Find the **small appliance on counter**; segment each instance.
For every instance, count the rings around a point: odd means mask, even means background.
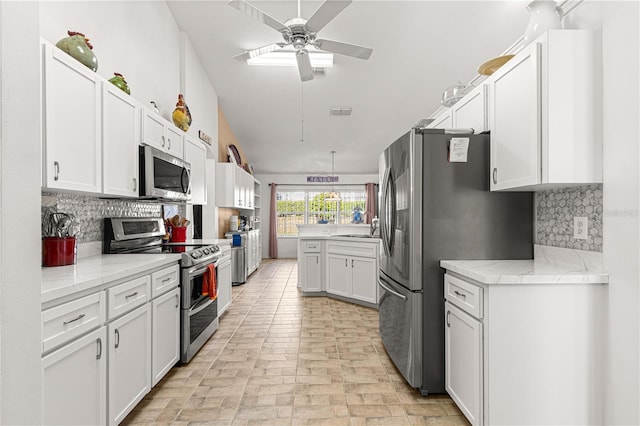
[[[238,216],[235,215],[230,217],[230,232],[238,231],[239,224],[239,220]]]
[[[224,234],[226,239],[232,239],[231,252],[232,282],[233,286],[244,284],[246,281],[248,276],[247,247],[246,240],[247,236],[246,232],[235,231],[231,231]]]

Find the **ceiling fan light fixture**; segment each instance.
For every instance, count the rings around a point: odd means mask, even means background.
[[[277,51],[275,52],[266,53],[252,58],[247,59],[247,64],[261,66],[286,66],[297,67],[296,51]],[[329,68],[333,67],[333,53],[309,51],[308,54],[313,68]]]

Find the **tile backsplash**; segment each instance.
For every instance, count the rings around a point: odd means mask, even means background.
[[[558,189],[537,192],[535,196],[536,219],[536,228],[535,243],[541,245],[590,251],[602,252],[603,234],[603,196],[601,184]],[[574,217],[588,217],[588,238],[584,240],[574,238]]]
[[[162,204],[158,202],[142,202],[137,200],[115,199],[103,199],[95,197],[62,193],[43,193],[42,212],[49,206],[55,211],[74,214],[80,225],[80,232],[77,236],[77,242],[84,243],[102,241],[104,228],[103,219],[107,217],[158,217],[162,215]],[[180,204],[178,210],[180,215],[185,216],[185,206]]]

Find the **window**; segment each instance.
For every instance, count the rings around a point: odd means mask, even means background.
[[[313,189],[314,190],[280,190],[276,193],[277,231],[277,236],[297,236],[298,230],[296,225],[301,224],[333,223],[340,224],[348,224],[353,222],[353,212],[358,207],[363,213],[365,210],[366,194],[364,190],[352,189],[345,189],[337,192],[341,200],[337,201],[326,200],[329,196],[329,191]]]

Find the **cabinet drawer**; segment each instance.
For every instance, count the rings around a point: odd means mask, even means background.
[[[146,303],[149,299],[150,289],[150,282],[151,278],[147,275],[111,288],[107,289],[108,307],[108,319],[110,320]]]
[[[179,265],[174,265],[151,274],[151,298],[154,298],[179,285]]]
[[[42,312],[42,319],[43,353],[51,349],[67,342],[93,329],[98,327],[106,321],[106,314],[105,293],[103,291],[48,309]]]
[[[451,275],[445,274],[445,299],[464,311],[479,319],[483,318],[483,288],[467,282]]]
[[[328,253],[345,255],[350,256],[360,256],[364,257],[377,258],[378,248],[378,244],[341,241],[328,241]]]
[[[308,253],[316,253],[321,251],[321,242],[319,241],[303,241],[303,252]]]

